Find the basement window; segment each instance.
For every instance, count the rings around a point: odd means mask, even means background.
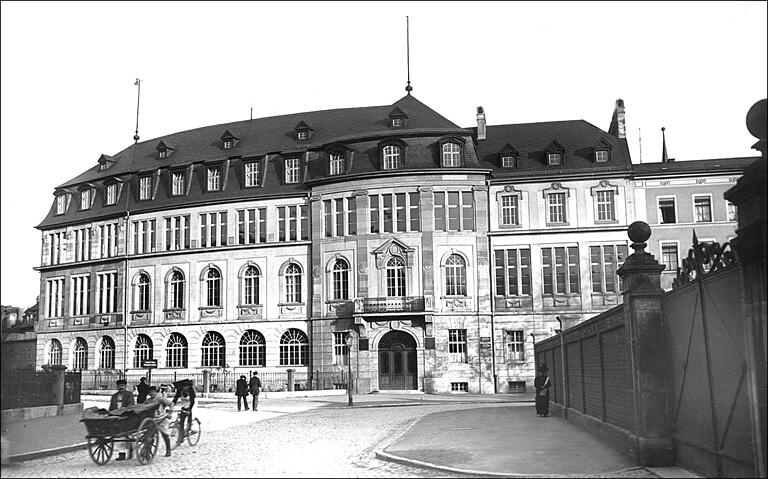
[[[468,392],[468,382],[451,382],[451,392]]]

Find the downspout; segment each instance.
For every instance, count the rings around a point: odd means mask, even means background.
[[[124,339],[123,343],[124,347],[123,356],[123,370],[124,378],[127,377],[127,352],[128,348],[127,341],[127,335],[128,327],[127,323],[128,317],[128,290],[129,286],[128,273],[128,251],[129,223],[130,213],[128,209],[126,212],[124,227],[124,274],[123,297],[123,327]]]
[[[489,295],[491,311],[491,353],[494,395],[498,393],[498,379],[496,363],[495,332],[495,305],[493,283],[494,270],[491,264],[494,260],[494,253],[492,249],[492,243],[491,236],[486,233],[488,240],[488,251],[489,255],[488,262]],[[490,204],[491,204],[490,191],[490,180],[486,180],[487,202],[487,224],[490,230],[491,221]]]
[[[568,408],[569,404],[568,397],[565,353],[564,332],[564,319],[559,316],[555,316],[560,325],[560,330],[561,360],[561,372],[563,388],[563,417],[567,419],[568,415]]]

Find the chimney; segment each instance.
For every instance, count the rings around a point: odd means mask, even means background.
[[[482,106],[477,106],[477,139],[480,140],[486,139],[486,122],[485,117],[484,110]]]
[[[625,110],[624,103],[622,99],[617,99],[610,126],[608,132],[618,138],[626,138],[625,117]]]

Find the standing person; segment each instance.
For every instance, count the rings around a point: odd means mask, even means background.
[[[173,408],[173,402],[158,391],[157,386],[150,386],[148,392],[148,398],[145,403],[148,405],[156,405],[156,409],[155,416],[161,416],[166,414],[166,407],[168,413],[172,412]],[[157,423],[158,429],[164,441],[166,450],[165,457],[171,457],[171,447],[168,427],[169,421],[167,417]]]
[[[191,424],[192,414],[192,409],[195,403],[195,399],[196,395],[194,390],[192,378],[175,382],[174,384],[177,388],[173,403],[175,405],[180,402],[181,406],[181,410],[178,423],[179,423],[179,432],[177,442],[177,444],[181,444],[185,437],[186,428],[185,423]]]
[[[236,384],[236,390],[235,394],[238,398],[238,411],[241,411],[241,399],[245,407],[245,410],[249,410],[247,398],[248,392],[248,384],[244,375],[241,375]]]
[[[146,377],[140,377],[140,383],[136,387],[138,394],[137,400],[137,404],[143,404],[145,401],[149,390],[149,386],[146,382]]]
[[[135,404],[132,392],[126,390],[127,381],[124,379],[118,379],[116,383],[118,391],[114,393],[111,397],[109,408],[109,411],[111,411],[129,406]],[[126,450],[128,453],[128,459],[132,458],[132,448],[126,443],[122,443],[120,447],[124,450],[120,452],[115,460],[121,461],[126,459]]]
[[[259,377],[258,379],[258,372],[254,371],[249,383],[250,394],[251,393],[253,397],[252,402],[252,407],[253,411],[257,411],[259,394],[261,387],[261,382]]]
[[[535,379],[534,385],[536,393],[535,402],[536,410],[537,414],[543,417],[548,416],[549,408],[549,389],[551,384],[549,376],[547,375],[548,371],[548,367],[543,363],[539,368],[539,374]]]

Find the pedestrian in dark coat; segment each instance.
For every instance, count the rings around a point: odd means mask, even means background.
[[[245,376],[242,374],[236,383],[236,390],[235,394],[238,398],[238,411],[242,410],[241,409],[241,400],[244,405],[245,410],[249,410],[247,397],[248,395],[248,383]]]
[[[252,376],[249,382],[249,390],[253,397],[252,400],[252,405],[253,411],[257,411],[259,394],[261,387],[261,382],[259,377],[258,379],[258,372],[254,371]]]
[[[149,386],[146,382],[146,377],[140,377],[140,383],[136,387],[138,395],[137,398],[137,404],[143,404],[145,401],[149,390]]]
[[[539,374],[535,379],[534,385],[536,393],[535,400],[535,405],[537,414],[543,417],[548,416],[549,410],[549,389],[551,384],[550,379],[547,374],[548,372],[548,367],[543,364],[539,368]]]

